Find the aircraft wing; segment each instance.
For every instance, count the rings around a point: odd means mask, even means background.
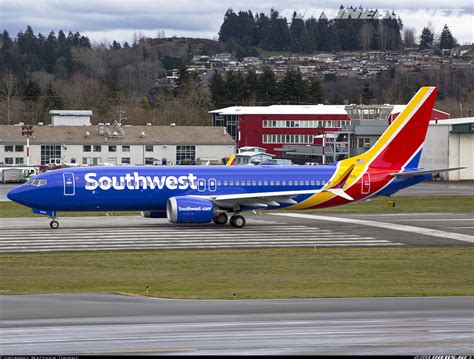
[[[239,205],[259,207],[264,207],[273,206],[277,207],[281,204],[295,204],[297,203],[292,197],[303,194],[314,194],[324,192],[329,192],[349,200],[355,200],[346,193],[340,187],[335,189],[322,189],[285,191],[263,192],[255,193],[233,194],[209,196],[199,196],[199,197],[208,199],[212,201],[217,205],[224,208],[233,208]]]
[[[391,173],[390,175],[397,178],[406,178],[413,177],[426,174],[432,174],[441,172],[445,172],[464,169],[467,167],[457,167],[455,168],[436,169],[432,170],[423,170],[411,171],[396,173]]]

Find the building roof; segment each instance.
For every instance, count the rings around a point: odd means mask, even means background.
[[[92,111],[84,110],[51,110],[50,109],[49,114],[53,115],[68,116],[92,116]]]
[[[432,120],[430,121],[430,125],[448,125],[465,124],[469,124],[474,123],[474,117],[466,117],[464,118],[455,118],[443,120]]]
[[[61,144],[168,144],[227,145],[235,145],[235,141],[232,138],[223,128],[210,126],[124,126],[125,136],[108,138],[98,134],[98,126],[33,126],[33,135],[30,139],[30,144],[54,143]],[[26,138],[21,135],[21,126],[13,125],[0,125],[0,142],[5,143],[12,143],[25,142]]]

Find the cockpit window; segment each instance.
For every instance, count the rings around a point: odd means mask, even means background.
[[[30,184],[34,186],[43,186],[47,184],[47,180],[46,179],[36,180],[29,179],[29,180],[25,183]]]

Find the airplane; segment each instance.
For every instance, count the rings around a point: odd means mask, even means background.
[[[242,212],[254,210],[301,210],[337,206],[378,196],[389,196],[400,190],[431,178],[434,173],[462,169],[462,167],[431,170],[418,169],[420,158],[437,92],[437,87],[422,87],[371,148],[363,154],[348,158],[331,165],[307,166],[225,166],[119,166],[66,168],[40,174],[30,179],[24,184],[11,190],[7,195],[10,200],[33,209],[33,213],[45,215],[51,218],[50,227],[56,230],[59,226],[57,218],[58,212],[77,211],[140,211],[145,218],[167,218],[170,223],[213,223],[224,226],[229,220],[231,227],[242,228],[247,224]]]

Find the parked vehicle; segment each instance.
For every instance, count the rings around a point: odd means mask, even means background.
[[[20,183],[24,181],[23,170],[24,169],[18,168],[5,168],[1,170],[0,175],[0,181],[5,184],[6,183]]]

